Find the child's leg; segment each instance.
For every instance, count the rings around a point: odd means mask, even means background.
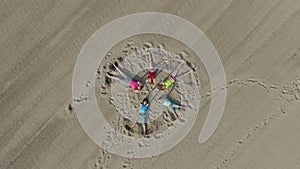
[[[180,108],[181,106],[177,104],[173,103],[172,104],[174,108]]]
[[[112,76],[107,73],[106,72],[106,76],[112,79],[118,80],[124,85],[128,85],[128,84],[130,80],[125,78],[123,78]]]
[[[174,114],[178,120],[179,116],[178,115],[175,111]]]
[[[179,118],[178,114],[176,113],[175,108],[181,107],[179,105],[172,103],[171,105],[170,103],[169,110],[177,117],[175,118]]]
[[[172,103],[174,108],[186,108],[186,106],[184,105],[180,105],[173,103]]]
[[[143,133],[143,135],[146,135],[146,126],[144,122],[142,125]]]
[[[135,122],[131,125],[131,129],[133,129],[137,124],[137,122]]]
[[[112,79],[119,80],[120,80],[120,78],[112,76],[107,73],[106,72],[106,76]]]
[[[173,113],[175,112],[175,106],[174,108],[173,104],[171,104],[168,106],[168,110]]]
[[[116,69],[122,76],[126,78],[128,76],[126,74],[115,65],[115,63],[113,63],[113,65]]]

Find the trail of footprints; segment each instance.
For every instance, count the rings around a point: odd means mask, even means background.
[[[264,82],[257,79],[249,79],[245,80],[235,79],[229,81],[228,85],[214,89],[213,89],[206,94],[200,97],[204,98],[211,97],[211,95],[220,90],[224,90],[224,89],[234,85],[241,85],[246,86],[251,85],[262,87],[268,94],[273,91],[272,95],[273,93],[280,96],[276,98],[282,100],[283,104],[279,107],[277,112],[275,112],[265,119],[259,125],[255,125],[245,136],[238,140],[236,144],[227,152],[222,154],[218,154],[221,158],[219,165],[215,168],[220,169],[227,165],[238,156],[238,148],[245,143],[250,141],[254,137],[258,137],[260,131],[267,128],[270,123],[275,120],[280,118],[284,114],[288,113],[287,109],[290,103],[300,100],[300,76],[296,76],[295,79],[281,87],[273,84],[264,83]],[[293,56],[293,60],[297,56],[297,52]],[[300,54],[300,47],[298,51]]]
[[[95,161],[93,168],[94,169],[107,169],[111,161],[111,156],[110,158],[109,152],[108,154],[105,150],[101,150],[101,153],[100,154]],[[130,158],[126,158],[124,162],[122,164],[122,168],[127,169],[134,169],[135,167],[136,166],[132,163],[132,159]]]
[[[93,169],[106,169],[110,162],[110,155],[108,155],[108,153],[104,150],[102,150],[102,151],[98,157],[97,156],[96,162],[95,162],[93,167],[95,168]]]
[[[214,93],[220,91],[218,90],[223,90],[228,88],[232,86],[241,85],[245,86],[252,85],[256,85],[261,87],[265,89],[267,93],[270,93],[272,91],[277,91],[279,87],[273,84],[267,84],[264,82],[257,79],[255,79],[249,78],[251,79],[244,80],[236,79],[230,80],[228,84],[225,86],[220,86],[213,89],[208,92],[204,95],[201,96],[201,98],[211,97]]]
[[[256,125],[251,129],[249,131],[246,135],[237,141],[236,146],[229,151],[229,152],[222,154],[224,155],[219,154],[222,158],[221,162],[217,169],[220,169],[231,162],[231,160],[235,159],[237,156],[238,150],[238,146],[240,146],[249,141],[254,137],[258,136],[259,132],[257,131],[260,131],[264,129],[273,121],[280,118],[280,116],[287,113],[287,109],[290,103],[300,100],[300,78],[298,75],[294,80],[287,84],[286,84],[282,87],[278,87],[277,85],[265,83],[261,81],[256,79],[252,79],[242,80],[236,79],[229,81],[228,85],[224,87],[220,87],[212,90],[205,95],[201,96],[204,97],[209,97],[215,92],[229,87],[235,85],[242,85],[247,86],[250,84],[264,88],[267,93],[273,91],[272,95],[273,94],[279,95],[278,99],[282,99],[283,103],[278,109],[278,111],[272,114],[267,118],[262,120],[261,124]]]

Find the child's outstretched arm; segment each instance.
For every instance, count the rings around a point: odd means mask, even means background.
[[[150,71],[153,67],[153,62],[152,53],[149,51],[147,52],[149,64],[149,69]]]
[[[160,68],[162,65],[166,65],[169,70],[170,68],[170,64],[168,60],[163,60],[165,61],[161,61],[155,68],[156,70]]]
[[[185,61],[183,60],[177,60],[180,62],[178,66],[177,64],[177,66],[171,73],[172,76],[176,77],[178,74],[180,69],[184,62],[185,64]]]

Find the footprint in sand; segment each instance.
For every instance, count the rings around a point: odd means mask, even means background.
[[[65,107],[65,111],[67,114],[68,115],[72,114],[74,110],[74,106],[71,102],[71,104],[69,104]]]
[[[68,109],[71,113],[72,112],[74,108],[72,104],[70,104],[68,105]]]
[[[126,54],[129,52],[130,48],[127,46],[123,48],[122,47],[122,51],[125,55]]]
[[[153,47],[153,43],[149,41],[145,43],[144,42],[143,49],[146,50],[147,50]]]
[[[186,60],[188,56],[189,56],[187,52],[183,51],[179,52],[178,54],[180,58],[185,60],[185,58]]]
[[[165,49],[165,45],[163,44],[159,44],[157,47],[161,50]]]

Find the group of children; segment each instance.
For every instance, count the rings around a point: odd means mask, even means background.
[[[106,76],[116,80],[119,80],[122,84],[126,85],[134,91],[137,92],[142,89],[143,84],[129,75],[128,75],[123,71],[115,64],[113,64],[113,65],[117,71],[121,76],[117,77],[107,73]],[[181,67],[185,61],[181,60],[177,60],[179,63],[175,69],[171,71],[171,72],[166,78],[163,82],[158,84],[157,87],[160,90],[168,90],[172,88],[177,81],[178,78],[186,75],[192,72],[192,70],[186,72],[181,74],[178,74]],[[146,129],[147,117],[146,113],[150,104],[148,99],[146,97],[141,103],[139,109],[139,114],[136,119],[134,123],[130,126],[131,131],[136,125],[139,121],[142,125],[142,132],[145,136],[146,132]],[[155,66],[153,64],[153,60],[151,52],[148,52],[147,54],[149,61],[149,65],[147,77],[147,82],[153,84],[155,83],[155,76],[156,76],[159,69],[163,65],[167,65],[170,69],[170,65],[169,60],[166,60],[162,61]],[[169,108],[169,111],[173,113],[176,118],[179,118],[178,114],[177,114],[175,109],[184,107],[184,106],[173,103],[167,96],[162,97],[163,96],[159,97],[157,101]]]

